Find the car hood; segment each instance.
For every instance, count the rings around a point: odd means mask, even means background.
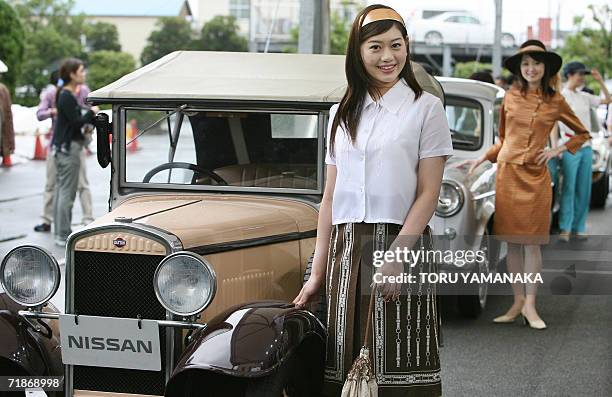
[[[185,196],[169,195],[144,196],[128,199],[112,211],[94,222],[91,226],[97,226],[116,222],[117,218],[131,218],[132,224],[143,224],[162,229],[177,236],[181,240],[184,249],[284,235],[296,233],[311,233],[316,229],[318,212],[311,204],[291,199],[265,196],[212,195]]]

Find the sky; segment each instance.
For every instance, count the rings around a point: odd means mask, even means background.
[[[527,25],[533,25],[536,30],[539,17],[551,17],[553,21],[553,29],[555,28],[557,15],[559,15],[560,30],[573,30],[573,20],[574,16],[582,15],[586,16],[591,14],[587,8],[588,4],[601,5],[610,4],[610,0],[502,0],[502,30],[515,34],[525,34]],[[462,9],[470,11],[479,17],[483,23],[487,22],[494,23],[495,13],[495,0],[465,0],[461,1],[453,0],[375,0],[367,3],[382,3],[393,7],[404,16],[408,16],[413,9],[434,9],[438,7],[444,9]]]

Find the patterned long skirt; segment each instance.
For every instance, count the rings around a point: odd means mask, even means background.
[[[398,299],[387,302],[377,293],[373,315],[372,339],[368,342],[380,397],[400,396],[437,397],[442,395],[441,388],[439,345],[440,332],[435,285],[423,283],[417,275],[418,282],[402,284],[402,293]],[[386,250],[401,229],[401,225],[389,224],[348,223],[334,226],[331,237],[327,268],[326,288],[328,303],[327,325],[328,334],[324,392],[326,396],[339,396],[346,376],[363,343],[370,297],[373,270],[372,261],[373,250]],[[437,272],[436,264],[423,262],[412,267],[405,265],[405,273]],[[413,249],[431,249],[431,233],[427,228]]]

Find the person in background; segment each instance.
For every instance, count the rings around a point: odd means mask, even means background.
[[[589,133],[551,82],[561,68],[562,59],[558,54],[548,51],[543,43],[537,40],[528,40],[522,44],[518,52],[504,61],[504,66],[516,76],[517,83],[507,91],[500,109],[499,128],[499,139],[486,153],[476,160],[467,160],[471,165],[469,173],[485,161],[497,162],[494,228],[495,239],[508,242],[507,267],[510,274],[540,274],[542,266],[541,246],[549,242],[550,217],[552,200],[551,179],[547,166],[548,161],[567,150],[575,153],[590,137]],[[492,321],[496,323],[512,323],[522,314],[524,323],[537,330],[547,329],[547,325],[538,314],[536,306],[537,283],[512,283],[514,302],[507,312]],[[571,127],[577,134],[563,145],[550,149],[545,148],[551,131],[556,121],[562,121]]]
[[[483,70],[471,74],[468,79],[480,81],[492,84],[495,84],[495,80],[493,78],[492,74],[487,71]]]
[[[36,232],[49,232],[51,229],[51,225],[53,217],[53,206],[57,173],[53,156],[48,156],[46,167],[46,181],[43,196],[43,204],[42,223],[33,227]],[[57,113],[55,102],[58,87],[59,71],[56,70],[51,73],[50,80],[50,84],[41,92],[40,101],[37,112],[37,117],[39,121],[45,120],[51,118],[52,124],[49,133],[51,141]],[[85,150],[81,155],[81,166],[79,174],[78,187],[79,198],[81,203],[82,213],[82,223],[85,225],[93,221],[92,201],[92,197],[87,176],[85,156]],[[90,91],[86,84],[80,84],[76,96],[77,101],[81,107],[87,108],[86,99]]]
[[[12,104],[10,92],[6,86],[0,82],[0,154],[3,158],[3,162],[5,162],[15,150],[15,138],[11,106]]]
[[[91,124],[99,108],[95,106],[87,110],[80,106],[76,96],[80,92],[79,88],[85,81],[85,67],[81,60],[74,58],[69,58],[63,62],[60,68],[60,78],[63,82],[56,95],[56,107],[57,111],[52,142],[52,147],[57,173],[57,177],[54,210],[54,233],[55,241],[58,246],[65,246],[66,240],[71,231],[72,209],[78,186],[78,182],[81,165],[82,154],[86,139],[82,131],[84,124]]]
[[[501,75],[500,75],[496,77],[494,81],[496,85],[506,90],[509,89],[510,85],[509,86],[508,80],[505,76]]]
[[[569,241],[571,232],[578,239],[586,239],[586,220],[590,204],[592,181],[592,160],[593,154],[590,141],[586,141],[575,154],[563,152],[562,163],[563,180],[560,204],[559,221],[560,232],[559,237],[561,241]],[[566,64],[563,70],[563,75],[567,79],[567,83],[561,92],[566,101],[588,131],[592,131],[590,110],[600,105],[610,103],[610,95],[600,74],[596,69],[589,70],[583,63],[574,61]],[[598,82],[604,95],[604,99],[582,90],[586,82],[585,75],[590,74]],[[558,144],[564,144],[576,135],[574,131],[561,122],[559,128],[560,136]]]

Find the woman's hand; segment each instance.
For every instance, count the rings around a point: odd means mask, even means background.
[[[473,173],[474,170],[485,161],[487,160],[484,156],[477,159],[471,159],[465,160],[455,164],[454,167],[456,168],[460,168],[466,166],[464,165],[469,165],[468,175],[469,174]]]
[[[563,146],[562,148],[561,146],[553,149],[548,149],[540,150],[537,155],[536,158],[536,163],[539,165],[545,164],[551,159],[556,157],[562,153]]]
[[[404,267],[402,262],[396,261],[395,260],[391,262],[387,262],[375,272],[379,274],[374,279],[381,282],[375,283],[376,286],[385,301],[389,301],[394,299],[400,295],[402,283],[400,282],[389,282],[391,278],[395,278],[395,281],[399,281],[404,271]]]
[[[97,106],[92,106],[90,110],[92,110],[93,113],[96,114],[100,111],[100,108]]]
[[[316,303],[319,298],[319,292],[322,284],[324,280],[324,276],[319,276],[312,274],[311,276],[303,286],[301,290],[297,296],[293,301],[296,308],[304,308],[306,304],[312,303]]]

